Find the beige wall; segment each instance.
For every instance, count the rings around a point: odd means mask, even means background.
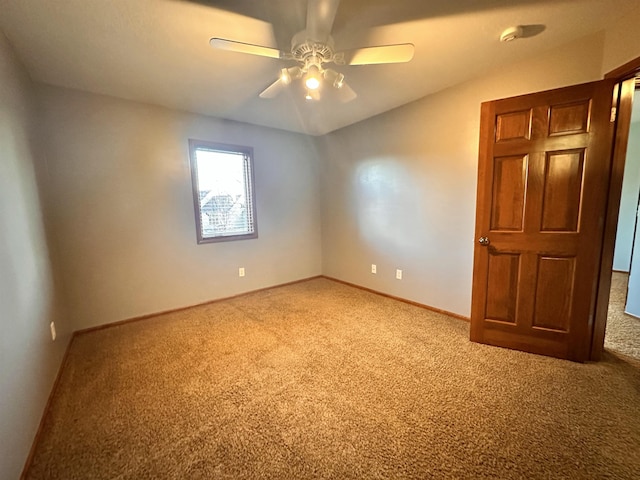
[[[43,86],[38,93],[49,177],[45,191],[60,257],[69,313],[74,330],[207,301],[321,274],[320,214],[318,164],[310,138],[303,135],[200,116],[122,100]],[[255,185],[259,239],[197,245],[196,239],[188,149],[189,138],[254,147]],[[246,268],[246,277],[238,278],[238,267]]]
[[[61,336],[53,343],[49,334],[49,321],[57,320],[54,289],[39,204],[34,167],[34,152],[32,120],[31,85],[26,73],[16,59],[5,37],[0,32],[0,446],[0,478],[9,479],[18,478],[30,448],[69,337],[62,321],[56,321]]]
[[[640,4],[636,9],[630,12],[606,30],[603,61],[601,72],[603,75],[628,62],[640,57]]]
[[[319,140],[325,159],[323,186],[323,274],[466,316],[470,314],[480,102],[594,80],[600,77],[604,35],[596,34],[546,54],[449,89],[326,136]],[[395,280],[395,268],[403,269],[403,280]],[[378,274],[370,274],[371,263],[377,264]]]

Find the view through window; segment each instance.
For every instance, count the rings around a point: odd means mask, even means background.
[[[257,238],[253,184],[252,161],[253,153],[250,147],[233,146],[194,140],[190,140],[191,167],[198,239],[198,243],[253,238]]]

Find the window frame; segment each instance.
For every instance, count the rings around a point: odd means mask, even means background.
[[[256,211],[256,200],[254,166],[253,155],[253,148],[251,147],[214,142],[194,139],[189,139],[189,155],[192,187],[192,191],[196,228],[197,243],[200,244],[223,242],[252,239],[258,238],[258,225]],[[196,157],[196,153],[198,149],[232,153],[233,154],[242,154],[248,164],[248,175],[245,173],[245,181],[250,182],[246,187],[249,198],[247,207],[250,211],[252,218],[253,232],[249,233],[233,235],[222,235],[210,237],[204,236],[203,232],[198,183],[198,173]]]

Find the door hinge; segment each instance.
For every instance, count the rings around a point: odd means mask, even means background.
[[[616,121],[617,113],[617,109],[615,106],[611,108],[611,112],[610,121],[612,123]]]

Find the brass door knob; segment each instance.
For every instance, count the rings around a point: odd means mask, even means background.
[[[490,241],[488,237],[484,236],[481,236],[478,241],[481,245],[486,246],[490,244]]]

